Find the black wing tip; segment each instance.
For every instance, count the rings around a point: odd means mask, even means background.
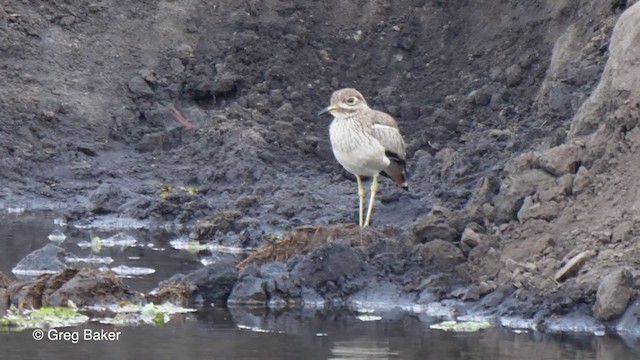
[[[400,156],[393,152],[386,150],[385,152],[385,156],[391,160],[403,166],[405,165],[405,160],[400,157]]]

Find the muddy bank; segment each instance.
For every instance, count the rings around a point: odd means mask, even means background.
[[[75,224],[103,215],[186,224],[195,240],[239,247],[267,246],[253,264],[215,264],[175,280],[196,300],[228,300],[232,303],[277,306],[285,304],[349,302],[360,297],[400,297],[411,303],[457,300],[482,313],[522,316],[535,322],[572,313],[615,322],[637,298],[635,206],[635,152],[638,88],[633,69],[637,56],[634,36],[640,10],[629,2],[578,4],[550,1],[460,4],[418,1],[367,4],[224,1],[213,6],[194,0],[122,4],[12,3],[0,7],[4,84],[0,91],[0,181],[0,201],[4,207],[37,198],[68,204],[64,218]],[[355,181],[334,161],[328,142],[326,121],[313,114],[326,103],[332,90],[348,85],[360,89],[374,106],[396,116],[408,143],[411,193],[402,192],[384,182],[372,229],[362,231],[351,226],[357,211]],[[278,240],[284,229],[298,228],[288,235]]]

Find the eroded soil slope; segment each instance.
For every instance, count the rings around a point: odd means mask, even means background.
[[[435,254],[442,241],[458,248],[463,257],[456,256],[458,279],[479,284],[485,294],[499,288],[509,295],[522,288],[519,299],[558,293],[551,275],[579,250],[596,251],[599,241],[583,243],[580,230],[593,234],[607,217],[583,218],[596,215],[606,191],[575,191],[582,167],[593,179],[618,178],[632,192],[633,167],[622,167],[625,158],[611,155],[611,137],[634,135],[631,125],[602,134],[602,146],[590,152],[572,141],[592,133],[613,108],[598,107],[567,136],[573,118],[598,83],[607,60],[611,30],[628,2],[620,1],[358,1],[289,2],[285,1],[106,1],[92,3],[23,1],[3,2],[0,8],[0,199],[5,205],[21,199],[41,198],[73,205],[69,218],[106,214],[187,222],[209,217],[220,226],[218,235],[239,234],[246,229],[354,221],[357,209],[355,183],[334,161],[328,142],[328,119],[314,115],[327,104],[331,91],[343,87],[357,87],[373,106],[398,118],[409,148],[410,192],[402,192],[385,182],[374,217],[375,226],[390,226],[409,246],[427,244]],[[574,286],[577,295],[569,301],[593,304],[596,285],[604,273],[596,272],[592,280]],[[538,153],[566,142],[572,163],[563,162],[566,152],[552,153],[540,161]],[[175,120],[174,109],[196,126],[184,126]],[[539,255],[541,262],[530,265],[526,256]],[[261,242],[260,231],[250,232],[251,241]],[[633,147],[620,151],[632,157]]]

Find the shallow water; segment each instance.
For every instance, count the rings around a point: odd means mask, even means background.
[[[414,314],[396,312],[382,313],[380,321],[360,321],[355,313],[345,310],[298,310],[255,312],[238,309],[207,308],[191,314],[175,316],[164,326],[113,327],[108,325],[90,324],[75,328],[57,329],[70,332],[71,340],[50,340],[55,334],[45,332],[45,339],[37,341],[32,338],[32,329],[14,333],[0,332],[0,359],[85,359],[88,354],[94,359],[152,358],[159,359],[194,359],[199,358],[242,359],[513,359],[631,359],[640,357],[635,339],[625,340],[617,336],[600,336],[573,334],[543,334],[532,332],[517,333],[505,328],[497,327],[473,333],[454,333],[430,329],[433,319],[421,318]],[[178,272],[187,272],[200,267],[200,260],[209,255],[207,251],[195,253],[171,248],[169,242],[180,236],[165,230],[75,230],[65,228],[66,240],[60,245],[77,256],[88,256],[92,250],[78,247],[78,242],[90,240],[92,236],[108,237],[121,231],[136,237],[136,247],[102,248],[95,256],[111,256],[114,260],[108,267],[124,265],[156,269],[156,273],[125,279],[136,290],[150,290],[159,282]],[[60,226],[54,224],[55,216],[50,212],[32,212],[23,214],[0,214],[0,270],[7,275],[21,258],[49,242],[47,236]],[[84,339],[85,331],[120,332],[117,340],[92,341]],[[77,334],[78,340],[74,342],[72,334]]]

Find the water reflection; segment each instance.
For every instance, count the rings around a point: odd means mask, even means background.
[[[398,358],[400,354],[389,350],[388,341],[382,340],[383,341],[364,338],[351,341],[337,341],[331,350],[332,356],[330,359],[389,359]]]

